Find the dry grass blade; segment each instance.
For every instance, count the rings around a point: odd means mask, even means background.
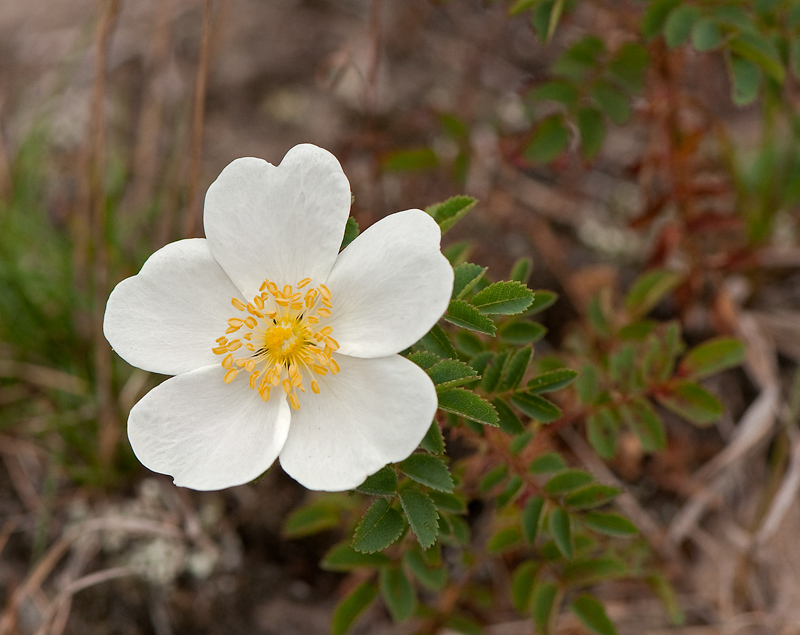
[[[77,395],[84,395],[88,393],[88,385],[83,379],[56,369],[29,363],[23,363],[0,359],[0,377],[16,378],[20,380],[37,386],[59,390]]]

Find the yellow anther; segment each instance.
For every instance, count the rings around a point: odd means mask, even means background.
[[[259,394],[261,398],[265,403],[269,400],[270,392],[270,387],[267,387],[263,390],[259,390]]]
[[[333,374],[337,374],[340,370],[338,363],[333,359],[331,358],[328,362],[328,366]]]
[[[269,313],[267,313],[266,317],[270,319],[274,319],[277,315],[277,311],[273,311]]]
[[[251,359],[247,360],[247,361],[245,365],[246,370],[251,373],[255,370],[255,361]]]
[[[230,384],[238,374],[238,369],[233,368],[229,370],[228,370],[224,376],[223,380],[226,384]]]
[[[252,333],[246,333],[243,337],[244,339],[250,341],[252,337]]]
[[[331,348],[333,351],[338,350],[339,346],[338,342],[330,336],[325,336],[324,340],[327,346]]]
[[[277,285],[273,282],[267,282],[267,288],[270,293],[274,296],[277,295],[278,291]]]
[[[321,317],[325,318],[330,317],[331,313],[329,309],[328,309],[324,307],[317,309],[317,314]]]
[[[283,379],[282,384],[283,388],[286,394],[290,393],[292,389],[292,385],[289,379]]]
[[[216,342],[221,345],[225,345],[227,342],[227,338],[223,336],[224,337],[217,338]]]
[[[292,393],[288,395],[288,398],[291,405],[293,409],[298,410],[300,409],[300,407],[298,399],[296,395]]]
[[[281,306],[286,307],[290,304],[290,301],[286,299],[280,297],[276,297],[275,300],[276,303]]]
[[[288,284],[283,287],[282,294],[285,298],[287,298],[291,297],[293,292],[292,287],[292,286]]]
[[[253,352],[255,351],[254,347],[252,343],[249,342],[245,344],[245,348],[250,351]]]
[[[313,366],[312,364],[312,369],[318,374],[322,375],[326,375],[328,371],[328,369],[324,366],[316,364],[314,364]],[[312,384],[312,388],[313,390],[313,386]]]
[[[254,317],[250,316],[248,316],[244,322],[244,323],[248,328],[252,329],[256,326],[257,322],[257,321]]]
[[[235,360],[236,367],[237,366],[241,368],[244,367],[247,363],[247,359],[245,358],[240,358]]]
[[[300,310],[303,308],[303,304],[300,302],[294,302],[290,303],[290,308],[293,310]]]
[[[298,292],[291,295],[292,296],[287,296],[292,302],[296,302],[299,301],[302,296],[302,294]]]
[[[332,303],[328,300],[323,297],[321,301],[322,305],[328,308],[332,308]]]
[[[229,326],[238,328],[242,326],[244,324],[244,320],[237,318],[230,318],[228,321]]]
[[[271,385],[276,386],[280,385],[280,374],[275,368],[271,368],[268,372],[266,376]]]
[[[319,331],[319,335],[323,336],[323,337],[327,336],[331,334],[333,330],[331,326],[326,326]]]
[[[226,330],[226,334],[230,334],[235,332],[239,330],[241,328],[239,327],[234,327],[232,326],[227,329]]]
[[[228,353],[230,354],[226,355],[222,362],[222,367],[226,369],[230,369],[233,363],[234,358],[232,353]]]
[[[264,317],[262,313],[256,309],[256,307],[252,305],[254,304],[248,303],[247,306],[247,311],[253,315],[257,317],[263,318]]]
[[[254,302],[257,308],[260,310],[264,308],[264,298],[261,296],[255,296],[254,298]]]
[[[268,380],[266,376],[264,376],[261,380],[261,381],[258,388],[258,393],[262,393],[266,390],[268,393],[270,389],[270,385]]]
[[[243,343],[238,339],[234,339],[236,340],[231,340],[227,345],[227,351],[234,351],[241,347]]]
[[[262,292],[267,286],[269,281],[266,278],[262,284],[261,284],[259,288],[259,292]]]
[[[319,394],[319,392],[320,392],[318,383],[314,380],[312,380],[310,384],[311,389],[314,394]]]
[[[324,284],[320,284],[319,286],[320,292],[325,299],[330,300],[331,296],[331,292],[330,291]]]
[[[231,301],[232,305],[237,309],[241,311],[245,311],[245,305],[241,301],[236,298],[232,298]]]
[[[301,289],[306,286],[311,282],[311,278],[304,278],[304,279],[297,283],[297,289]]]
[[[310,308],[313,304],[316,298],[317,294],[316,289],[311,288],[306,294],[304,300],[306,307]]]
[[[215,355],[219,355],[224,354],[228,352],[228,347],[226,346],[221,346],[219,347],[213,348],[212,351]]]
[[[317,317],[313,316],[308,316],[307,319],[309,323],[313,324],[317,324],[319,320]]]

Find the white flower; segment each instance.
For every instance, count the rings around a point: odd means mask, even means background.
[[[104,333],[116,352],[130,364],[155,373],[175,375],[148,393],[130,412],[127,435],[139,460],[153,471],[172,475],[176,484],[200,490],[219,489],[249,482],[265,471],[279,457],[284,471],[309,489],[336,491],[354,488],[387,463],[405,459],[417,446],[430,426],[438,403],[433,383],[419,367],[397,354],[415,342],[435,324],[449,304],[454,272],[440,251],[440,228],[425,211],[410,210],[393,214],[372,225],[339,254],[351,199],[349,183],[335,157],[317,146],[301,145],[292,149],[278,167],[256,158],[241,158],[228,165],[207,192],[204,213],[205,239],[182,240],[165,246],[149,258],[138,274],[121,282],[112,292],[105,312]]]

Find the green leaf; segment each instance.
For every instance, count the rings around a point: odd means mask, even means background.
[[[421,442],[421,447],[426,451],[438,455],[444,454],[445,450],[445,442],[440,428],[437,422],[433,421],[430,428]]]
[[[584,586],[597,583],[607,579],[623,576],[627,571],[624,561],[618,557],[609,555],[592,558],[582,558],[566,564],[562,574],[564,582],[571,587]]]
[[[709,18],[701,18],[694,23],[691,34],[692,43],[696,50],[703,52],[712,50],[718,47],[723,41],[723,35],[716,22]]]
[[[429,568],[426,564],[422,554],[418,548],[406,552],[403,557],[403,562],[419,581],[425,587],[433,591],[441,591],[447,583],[447,569],[443,567],[435,568]]]
[[[565,469],[566,465],[561,455],[555,452],[551,452],[538,457],[531,462],[528,469],[530,473],[538,474],[542,474],[558,472]]]
[[[496,327],[492,320],[484,315],[479,309],[463,300],[456,299],[450,301],[447,312],[443,316],[445,320],[464,328],[489,335],[495,335]]]
[[[723,415],[723,407],[717,398],[696,383],[685,381],[680,381],[671,385],[662,392],[657,393],[656,397],[662,405],[681,417],[699,426],[706,426],[718,420]]]
[[[443,329],[437,324],[420,340],[421,344],[429,351],[443,358],[457,358],[458,356],[456,352]]]
[[[340,251],[347,247],[359,234],[359,228],[358,224],[352,216],[347,218],[343,239],[340,247]]]
[[[574,509],[582,510],[597,507],[605,504],[615,497],[620,494],[620,490],[614,487],[597,483],[595,483],[573,491],[565,497],[564,503]]]
[[[554,540],[557,547],[564,557],[571,559],[573,554],[573,547],[571,525],[569,514],[562,507],[557,507],[550,512],[549,523],[549,530]]]
[[[427,454],[412,454],[400,464],[400,470],[405,474],[415,481],[439,491],[451,493],[453,489],[454,483],[447,466],[441,458]]]
[[[417,351],[408,355],[408,359],[418,365],[425,371],[441,360],[439,355],[426,351]]]
[[[479,489],[482,493],[486,493],[500,483],[508,474],[508,465],[504,463],[500,463],[489,471],[481,480],[479,484]]]
[[[499,340],[503,342],[518,345],[522,345],[539,341],[547,333],[547,329],[542,325],[536,322],[519,321],[517,322],[507,322],[498,329],[497,335]]]
[[[401,567],[385,567],[380,572],[380,588],[381,594],[393,618],[396,623],[402,622],[412,616],[416,608],[417,602],[415,590]]]
[[[514,456],[518,456],[529,444],[533,437],[533,433],[531,431],[527,431],[514,437],[509,445],[509,452]]]
[[[557,585],[551,582],[540,582],[534,588],[532,595],[531,605],[534,622],[538,631],[542,635],[549,635],[551,626],[558,611],[560,601],[556,601],[560,594]]]
[[[567,147],[569,140],[569,129],[565,126],[562,115],[553,115],[541,121],[533,135],[531,140],[524,152],[524,156],[529,160],[536,163],[549,163],[561,154]]]
[[[435,152],[429,147],[421,147],[394,151],[389,153],[382,158],[382,168],[384,172],[405,172],[423,170],[429,170],[438,166],[438,158]]]
[[[520,494],[524,480],[518,475],[513,475],[508,481],[502,492],[495,498],[495,504],[498,509],[506,505],[516,498],[518,494]]]
[[[475,356],[483,352],[483,344],[479,337],[471,332],[460,331],[455,334],[455,344],[458,351],[470,357]]]
[[[682,360],[679,367],[679,373],[694,379],[698,379],[706,377],[722,370],[736,366],[743,362],[745,355],[745,349],[741,342],[733,338],[719,337],[702,344],[690,350]]]
[[[675,272],[661,269],[646,273],[637,279],[628,293],[625,300],[625,306],[632,319],[637,319],[642,317],[658,304],[662,298],[682,282],[683,276]]]
[[[521,513],[521,522],[524,539],[530,544],[533,544],[537,536],[541,514],[544,506],[544,499],[540,496],[534,496],[529,499],[526,504]]]
[[[701,16],[701,11],[696,6],[685,4],[677,7],[670,12],[664,24],[664,34],[667,45],[671,48],[675,48],[684,44],[688,41],[693,27],[695,23]]]
[[[477,200],[471,197],[462,195],[458,195],[450,198],[443,202],[435,204],[425,209],[430,214],[439,225],[443,234],[447,231],[457,222],[462,218],[477,204]]]
[[[571,604],[570,607],[573,612],[588,629],[599,635],[617,635],[617,631],[612,623],[609,619],[602,604],[596,599],[588,594],[584,594],[575,599]]]
[[[474,288],[474,287],[483,277],[488,268],[474,264],[465,262],[458,265],[454,268],[454,283],[452,295],[453,300],[462,298]]]
[[[499,353],[493,356],[482,373],[483,378],[482,383],[482,387],[485,392],[490,393],[495,392],[500,380],[503,368],[510,351],[506,350]]]
[[[429,495],[439,510],[446,512],[458,514],[465,514],[467,511],[467,507],[465,501],[457,495],[434,491],[431,491]]]
[[[532,8],[542,0],[517,0],[513,6],[509,8],[509,15],[517,15],[522,12]]]
[[[785,81],[785,70],[778,51],[773,42],[760,33],[753,31],[738,34],[727,42],[728,47],[732,53],[757,65],[770,77],[780,84]]]
[[[527,257],[522,257],[516,261],[512,268],[510,275],[510,280],[516,281],[521,283],[526,284],[533,270],[533,262],[531,258]]]
[[[521,392],[513,395],[510,399],[511,403],[531,418],[537,420],[542,423],[550,423],[560,418],[562,414],[560,409],[554,404],[538,395]]]
[[[325,499],[321,499],[301,507],[292,512],[286,520],[283,527],[283,535],[288,538],[298,538],[314,534],[338,526],[341,517],[340,508]]]
[[[543,373],[529,380],[527,387],[528,392],[532,394],[538,394],[557,391],[569,386],[580,374],[572,369],[564,368]]]
[[[597,369],[593,364],[587,363],[581,367],[580,375],[576,381],[576,389],[581,401],[586,404],[590,404],[594,403],[598,396],[599,391],[598,386],[598,373]]]
[[[662,421],[648,400],[641,397],[637,397],[627,404],[620,406],[620,413],[625,422],[638,437],[644,450],[648,452],[654,452],[662,450],[666,447],[666,435]]]
[[[505,402],[499,398],[495,398],[492,402],[497,412],[499,419],[499,427],[506,433],[512,435],[522,434],[525,430],[525,428],[517,416]]]
[[[527,346],[516,351],[512,354],[508,356],[501,372],[501,377],[497,391],[502,392],[516,389],[522,380],[529,364],[533,351],[531,346]]]
[[[499,418],[493,406],[489,403],[471,391],[461,388],[456,388],[452,390],[438,395],[440,409],[459,415],[483,424],[496,426],[499,422]]]
[[[486,548],[488,553],[500,553],[516,547],[522,542],[522,536],[518,527],[507,527],[500,530],[493,535],[488,542]]]
[[[586,159],[591,159],[598,153],[602,146],[606,136],[606,125],[601,112],[597,108],[589,106],[585,106],[578,109],[576,116],[576,121],[581,140],[582,153]]]
[[[383,497],[374,502],[363,516],[356,529],[352,545],[355,550],[364,553],[374,553],[387,547],[398,539],[404,530],[404,523],[402,517],[398,511],[391,507],[390,503]]]
[[[442,253],[453,266],[465,261],[472,250],[472,243],[469,241],[459,241],[442,248]]]
[[[627,122],[631,115],[630,104],[626,95],[607,81],[601,80],[594,85],[591,91],[591,96],[602,111],[617,125],[621,125]]]
[[[579,90],[573,82],[563,79],[555,79],[543,83],[531,90],[530,97],[535,100],[545,101],[546,100],[557,101],[569,107],[573,107],[578,101],[580,94]]]
[[[480,378],[476,371],[466,363],[453,359],[445,359],[438,362],[426,370],[427,373],[436,386],[437,392],[442,392],[473,381]]]
[[[433,500],[425,493],[408,488],[399,494],[402,505],[412,530],[423,549],[427,549],[433,545],[438,534],[438,514]]]
[[[680,0],[652,0],[648,5],[641,22],[641,28],[643,36],[647,39],[653,38],[661,33],[665,22],[671,11],[679,4]]]
[[[591,511],[586,514],[583,519],[586,526],[595,531],[606,535],[618,537],[624,537],[634,535],[638,532],[637,528],[625,517],[615,513],[611,513]]]
[[[587,73],[596,70],[599,65],[598,58],[604,51],[605,47],[603,41],[595,35],[589,35],[574,43],[551,67],[551,72],[556,75],[560,75],[571,79],[576,82],[585,83]]]
[[[479,292],[472,299],[472,304],[485,314],[496,314],[511,315],[523,312],[530,306],[533,300],[534,293],[523,284],[516,281],[502,281],[490,285]]]
[[[545,486],[545,492],[553,496],[566,493],[576,489],[594,481],[594,477],[587,472],[577,469],[568,469],[555,474],[548,482]]]
[[[531,303],[527,310],[527,313],[532,315],[540,312],[548,308],[554,304],[558,298],[558,294],[554,292],[546,290],[533,290],[533,298]]]
[[[665,606],[674,625],[679,626],[683,624],[685,620],[685,616],[677,598],[674,589],[667,579],[661,574],[656,573],[650,575],[645,578],[646,581]]]
[[[620,47],[615,56],[608,66],[608,71],[617,82],[630,92],[637,92],[643,90],[645,74],[650,62],[649,54],[646,48],[640,44],[632,42],[627,42]]]
[[[342,572],[348,571],[359,568],[378,568],[390,564],[390,560],[385,554],[379,553],[374,553],[368,554],[355,551],[351,545],[347,543],[340,543],[329,550],[320,563],[320,567],[324,570]]]
[[[587,437],[591,445],[600,456],[605,459],[610,459],[614,457],[616,453],[616,449],[617,429],[612,418],[608,416],[609,412],[607,408],[589,415],[586,420],[586,425]]]
[[[512,598],[515,608],[521,612],[526,612],[530,606],[532,600],[534,585],[540,564],[536,561],[528,560],[519,565],[513,573],[511,584]]]
[[[735,104],[739,106],[744,106],[753,102],[758,95],[761,83],[762,73],[760,67],[755,63],[742,57],[736,56],[731,56],[730,63],[731,78],[733,86],[732,97]]]
[[[332,635],[345,635],[358,618],[364,611],[374,600],[378,594],[378,590],[372,582],[367,581],[360,585],[337,604],[332,617],[331,630]]]
[[[370,476],[359,486],[355,489],[360,492],[371,495],[384,496],[391,496],[395,494],[397,486],[397,474],[392,466],[387,465],[374,474]]]

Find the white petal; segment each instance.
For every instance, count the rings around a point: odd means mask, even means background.
[[[156,252],[147,260],[138,274],[120,282],[112,292],[107,303],[103,327],[105,336],[117,353],[131,365],[153,372],[174,375],[219,362],[212,352],[216,339],[224,335],[228,319],[238,313],[231,304],[231,297],[242,299],[237,289],[212,256],[207,241],[203,239],[188,239],[169,244]]]
[[[339,353],[366,358],[384,356],[401,351],[417,341],[430,330],[446,311],[452,291],[454,275],[452,268],[440,250],[441,232],[436,222],[422,210],[409,210],[388,216],[366,230],[341,253],[326,283],[332,294],[333,312],[328,324],[333,328],[332,336],[340,344]]]
[[[350,207],[351,196],[349,183],[335,157],[327,151],[312,145],[304,144],[295,147],[287,153],[280,165],[276,167],[260,159],[250,158],[237,159],[227,166],[208,190],[205,201],[204,228],[214,256],[247,298],[253,297],[266,277],[282,288],[286,284],[294,285],[306,277],[321,281],[327,277],[338,253]]]
[[[437,398],[433,383],[423,370],[399,355],[373,359],[365,359],[334,355],[340,367],[338,375],[327,374],[320,382],[320,394],[314,395],[310,391],[301,396],[300,409],[293,412],[289,435],[280,456],[281,465],[290,476],[309,489],[329,491],[340,491],[354,488],[386,464],[403,460],[416,449],[430,426],[437,408]]]
[[[283,393],[273,395],[268,402],[263,402],[256,391],[250,389],[247,381],[241,377],[228,384],[223,383],[224,370],[218,365],[199,369],[167,380],[151,391],[133,407],[128,420],[128,435],[135,454],[145,466],[156,472],[172,475],[176,485],[199,490],[214,490],[247,483],[266,471],[274,461],[284,444],[289,427],[290,410]]]

